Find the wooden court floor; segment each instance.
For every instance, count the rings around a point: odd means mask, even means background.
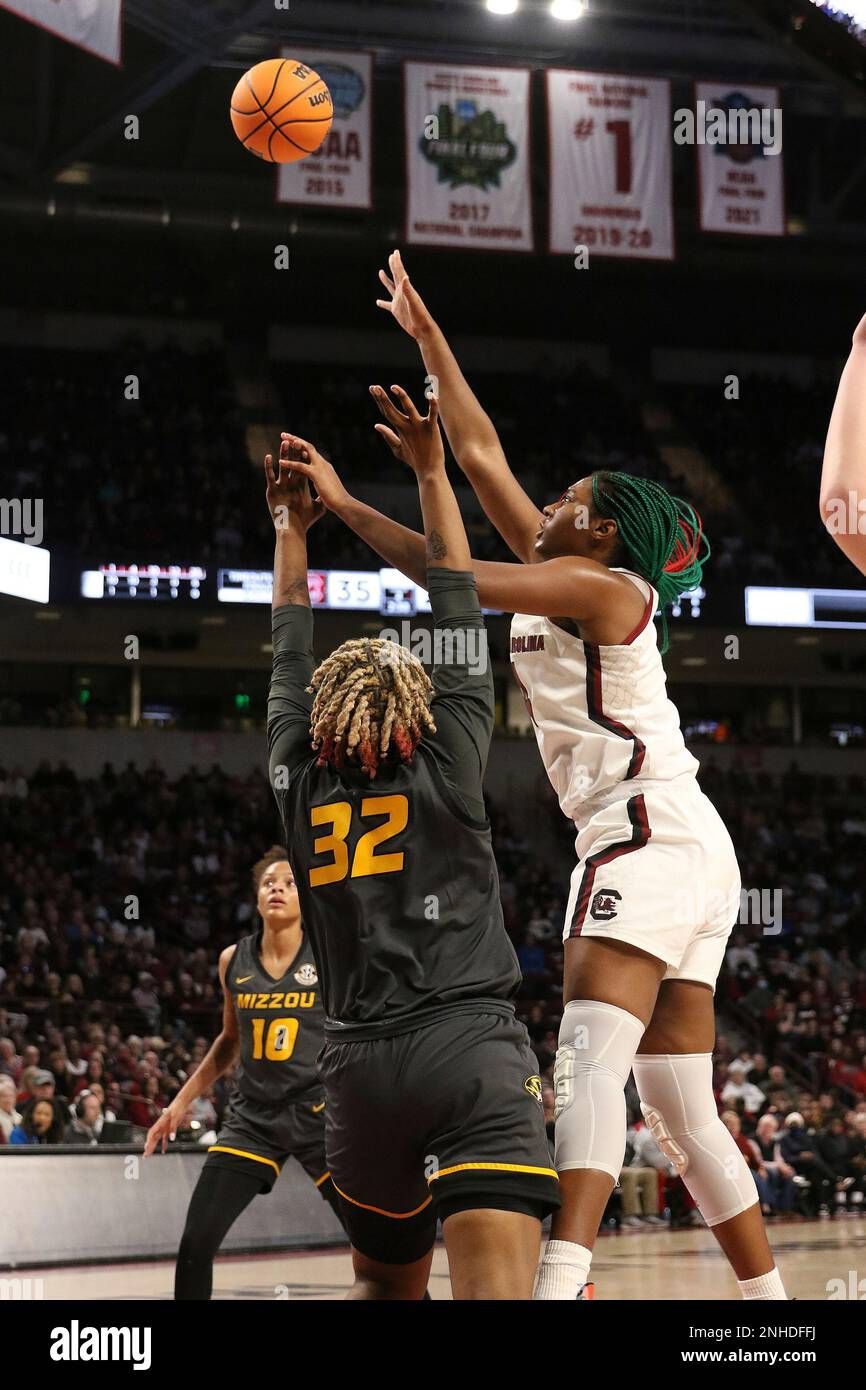
[[[639,1300],[654,1298],[675,1301],[731,1300],[738,1298],[734,1278],[708,1230],[703,1228],[672,1232],[665,1230],[631,1230],[601,1237],[592,1266],[598,1300]],[[770,1228],[770,1239],[789,1295],[805,1300],[825,1300],[844,1286],[850,1292],[862,1280],[859,1296],[866,1299],[866,1218],[845,1216],[832,1221],[778,1223]],[[217,1258],[213,1293],[216,1299],[267,1300],[341,1300],[352,1281],[349,1254],[342,1249]],[[166,1262],[32,1269],[22,1273],[28,1278],[41,1280],[44,1299],[98,1301],[165,1299],[172,1297],[173,1264]],[[432,1299],[451,1299],[446,1252],[440,1244],[435,1252],[429,1287]]]

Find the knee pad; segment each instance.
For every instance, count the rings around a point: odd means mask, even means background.
[[[633,1070],[644,1119],[661,1151],[668,1157],[694,1199],[708,1226],[717,1225],[745,1211],[759,1200],[756,1185],[748,1167],[732,1136],[718,1116],[712,1086],[712,1054],[684,1055],[637,1055],[634,1060]]]
[[[555,1097],[555,1163],[558,1171],[584,1168],[605,1171],[618,1181],[625,1150],[626,1116],[624,1089],[645,1026],[640,1020],[618,1007],[594,1001],[573,1001],[566,1006],[561,1023],[554,1073]]]

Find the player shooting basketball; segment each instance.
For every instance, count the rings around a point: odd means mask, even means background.
[[[564,1008],[556,1064],[556,1162],[563,1192],[534,1297],[542,1299],[579,1298],[586,1284],[599,1223],[623,1163],[626,1134],[625,1083],[633,1070],[645,1121],[671,1159],[734,1268],[743,1298],[786,1298],[765,1234],[756,1186],[736,1145],[718,1115],[712,1089],[713,991],[740,900],[740,876],[730,835],[696,781],[697,763],[684,745],[676,709],[669,700],[652,615],[701,579],[704,541],[696,512],[657,484],[606,470],[580,480],[540,512],[511,472],[496,433],[395,252],[380,277],[391,298],[378,301],[419,344],[429,378],[437,382],[451,449],[489,517],[522,563],[473,562],[481,604],[513,612],[512,663],[530,711],[539,750],[564,814],[575,822],[577,858],[565,920]],[[423,583],[423,538],[351,497],[329,463],[315,475],[320,499],[393,566]],[[388,443],[404,418],[382,389],[373,387]]]

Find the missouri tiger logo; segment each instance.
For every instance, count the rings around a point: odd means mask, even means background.
[[[539,1075],[533,1075],[526,1078],[523,1084],[524,1088],[538,1103],[542,1103],[542,1083]]]
[[[316,969],[311,963],[304,963],[294,975],[295,980],[300,984],[304,986],[311,986],[318,983],[318,977]]]

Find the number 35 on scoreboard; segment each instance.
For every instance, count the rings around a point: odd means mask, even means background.
[[[649,259],[672,259],[674,254],[672,184],[670,85],[667,80],[591,72],[548,70],[546,80],[550,160],[550,251],[574,256],[578,245],[592,254]]]

